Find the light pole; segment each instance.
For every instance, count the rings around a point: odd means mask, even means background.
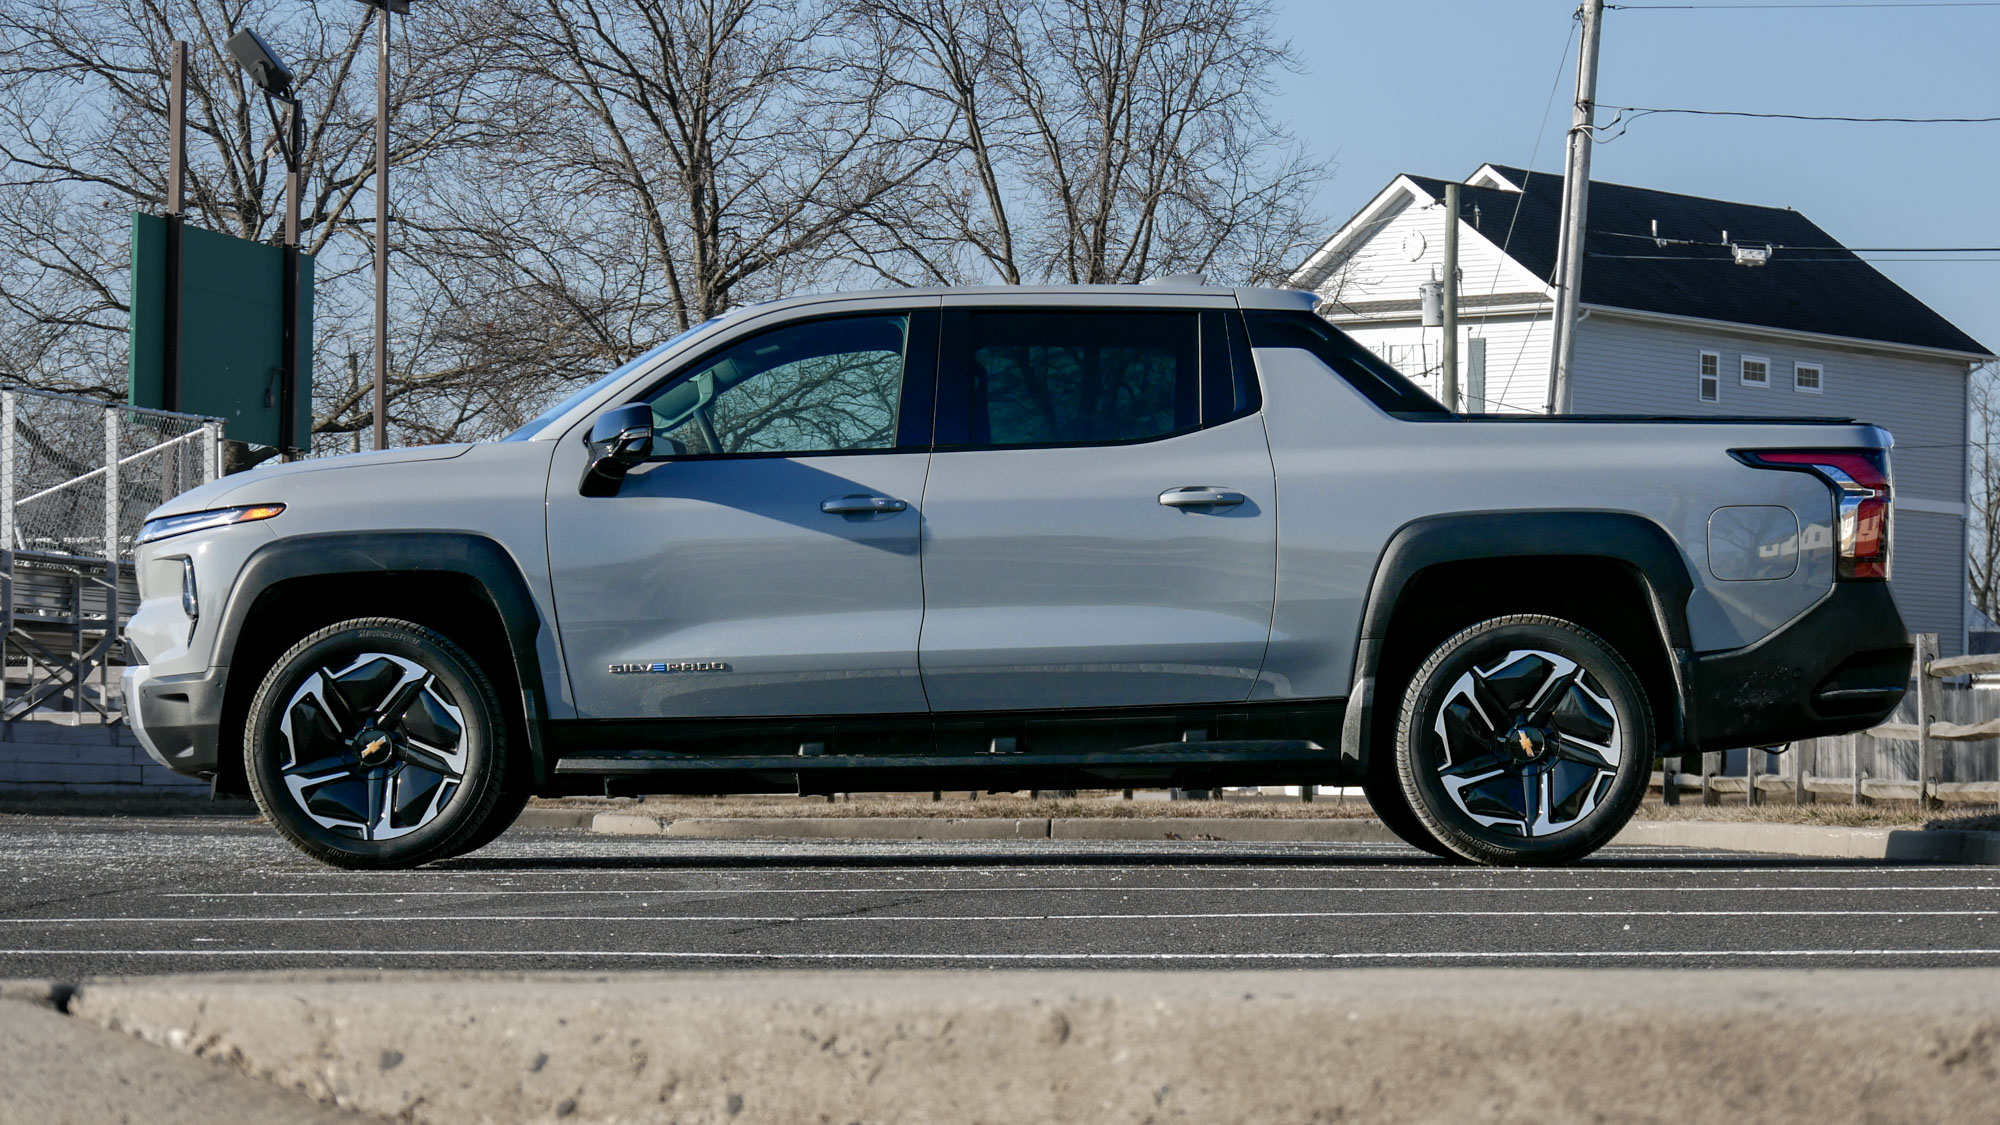
[[[357,0],[379,10],[378,40],[377,106],[375,140],[375,235],[373,375],[373,447],[378,450],[387,448],[386,411],[388,284],[388,238],[389,204],[388,184],[389,136],[390,15],[409,13],[411,0]]]
[[[283,245],[284,251],[281,296],[281,343],[278,444],[281,455],[288,461],[301,451],[297,432],[298,339],[300,243],[299,238],[302,186],[303,123],[299,100],[293,92],[294,76],[256,32],[245,28],[228,39],[226,48],[266,97],[267,107],[280,102],[287,108],[282,123],[272,108],[273,124],[278,126],[278,143],[286,165],[286,212]]]

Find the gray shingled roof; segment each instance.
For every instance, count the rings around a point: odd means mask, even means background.
[[[1595,181],[1591,185],[1582,300],[1590,304],[1980,354],[1991,352],[1797,212]],[[1537,277],[1549,278],[1554,274],[1563,176],[1494,165],[1496,171],[1524,189],[1521,193],[1469,186],[1461,189],[1464,218],[1471,220],[1477,208],[1481,232]],[[1661,237],[1707,243],[1733,241],[1815,249],[1780,249],[1763,268],[1736,266],[1727,248],[1668,245],[1619,235],[1649,235],[1656,219]],[[1441,199],[1446,181],[1413,175],[1408,178]]]

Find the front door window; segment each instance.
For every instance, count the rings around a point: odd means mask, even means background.
[[[649,399],[666,450],[677,455],[807,454],[889,449],[895,446],[909,324],[907,315],[879,315],[815,321],[783,327],[731,346],[671,383]]]

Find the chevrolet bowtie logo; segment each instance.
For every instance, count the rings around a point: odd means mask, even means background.
[[[1518,732],[1517,736],[1522,753],[1532,755],[1534,752],[1534,748],[1533,743],[1528,733],[1525,730]]]
[[[646,663],[614,663],[609,665],[609,671],[613,674],[667,674],[682,673],[727,672],[731,670],[728,663],[720,661],[661,661]]]

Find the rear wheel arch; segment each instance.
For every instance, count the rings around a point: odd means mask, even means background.
[[[1684,559],[1669,533],[1649,519],[1626,513],[1582,511],[1525,511],[1437,516],[1411,522],[1393,536],[1377,564],[1357,643],[1354,686],[1342,735],[1342,755],[1376,768],[1389,759],[1375,750],[1392,745],[1403,687],[1431,653],[1459,630],[1492,618],[1531,612],[1569,619],[1605,639],[1633,666],[1652,705],[1656,744],[1664,750],[1689,743],[1693,721],[1685,688],[1686,662],[1692,657],[1685,610],[1693,585]]]
[[[523,751],[512,756],[520,784],[537,788],[547,779],[541,738],[546,716],[541,665],[535,646],[541,622],[520,567],[496,541],[476,534],[436,532],[306,535],[280,540],[261,549],[246,563],[227,598],[213,664],[227,669],[220,719],[217,786],[224,792],[248,791],[242,772],[241,732],[253,698],[266,672],[292,644],[328,624],[355,617],[395,617],[433,628],[466,649],[492,679],[505,700],[516,743]]]

